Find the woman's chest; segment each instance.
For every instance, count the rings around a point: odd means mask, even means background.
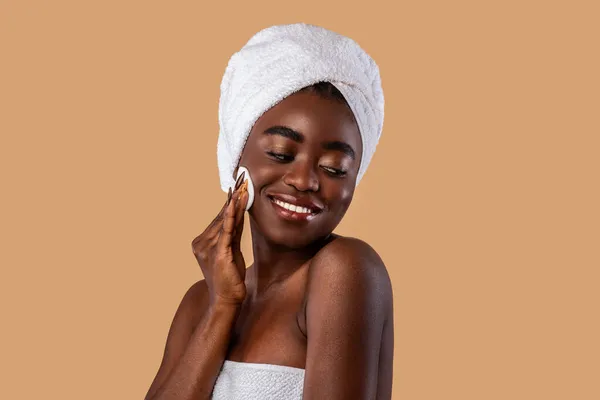
[[[289,366],[299,368],[305,368],[306,352],[306,338],[300,328],[304,314],[303,308],[304,294],[304,286],[299,284],[288,287],[260,301],[245,303],[241,310],[233,330],[226,359],[241,362],[271,364]]]

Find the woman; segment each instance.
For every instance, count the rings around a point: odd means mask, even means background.
[[[222,189],[229,192],[227,200],[215,219],[191,244],[205,278],[189,287],[176,313],[168,336],[162,363],[145,399],[149,400],[170,399],[250,399],[391,399],[393,364],[393,323],[392,290],[385,264],[365,241],[332,233],[351,203],[356,185],[366,170],[382,130],[383,100],[377,66],[354,41],[315,25],[295,24],[270,27],[259,32],[230,60],[221,87],[218,157]],[[247,268],[239,246],[248,207],[254,262]]]

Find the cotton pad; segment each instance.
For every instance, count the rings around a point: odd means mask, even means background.
[[[252,180],[249,172],[248,169],[242,166],[239,166],[235,182],[243,172],[245,172],[244,179],[246,181],[248,181],[247,187],[248,195],[248,201],[245,210],[249,210],[253,203],[254,199],[254,188]]]

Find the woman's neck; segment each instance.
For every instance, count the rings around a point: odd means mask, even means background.
[[[313,258],[316,253],[328,243],[339,236],[332,233],[326,237],[316,241],[305,247],[299,249],[295,249],[271,242],[255,229],[251,229],[252,233],[252,242],[254,262],[246,272],[247,277],[246,280],[249,291],[248,295],[254,298],[262,297],[271,287],[275,287],[284,282],[297,271],[307,264],[308,261]]]

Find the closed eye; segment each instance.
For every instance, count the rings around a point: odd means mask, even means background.
[[[293,160],[295,158],[292,156],[281,153],[276,153],[271,151],[267,151],[266,154],[267,154],[279,162],[289,162]],[[346,171],[341,170],[329,167],[322,167],[327,173],[335,177],[342,177],[346,175]]]
[[[293,156],[290,156],[285,154],[272,152],[269,151],[266,153],[277,160],[285,162],[293,160]]]
[[[335,176],[336,176],[340,177],[345,175],[346,173],[346,171],[344,171],[336,169],[329,167],[323,167],[327,172]]]

